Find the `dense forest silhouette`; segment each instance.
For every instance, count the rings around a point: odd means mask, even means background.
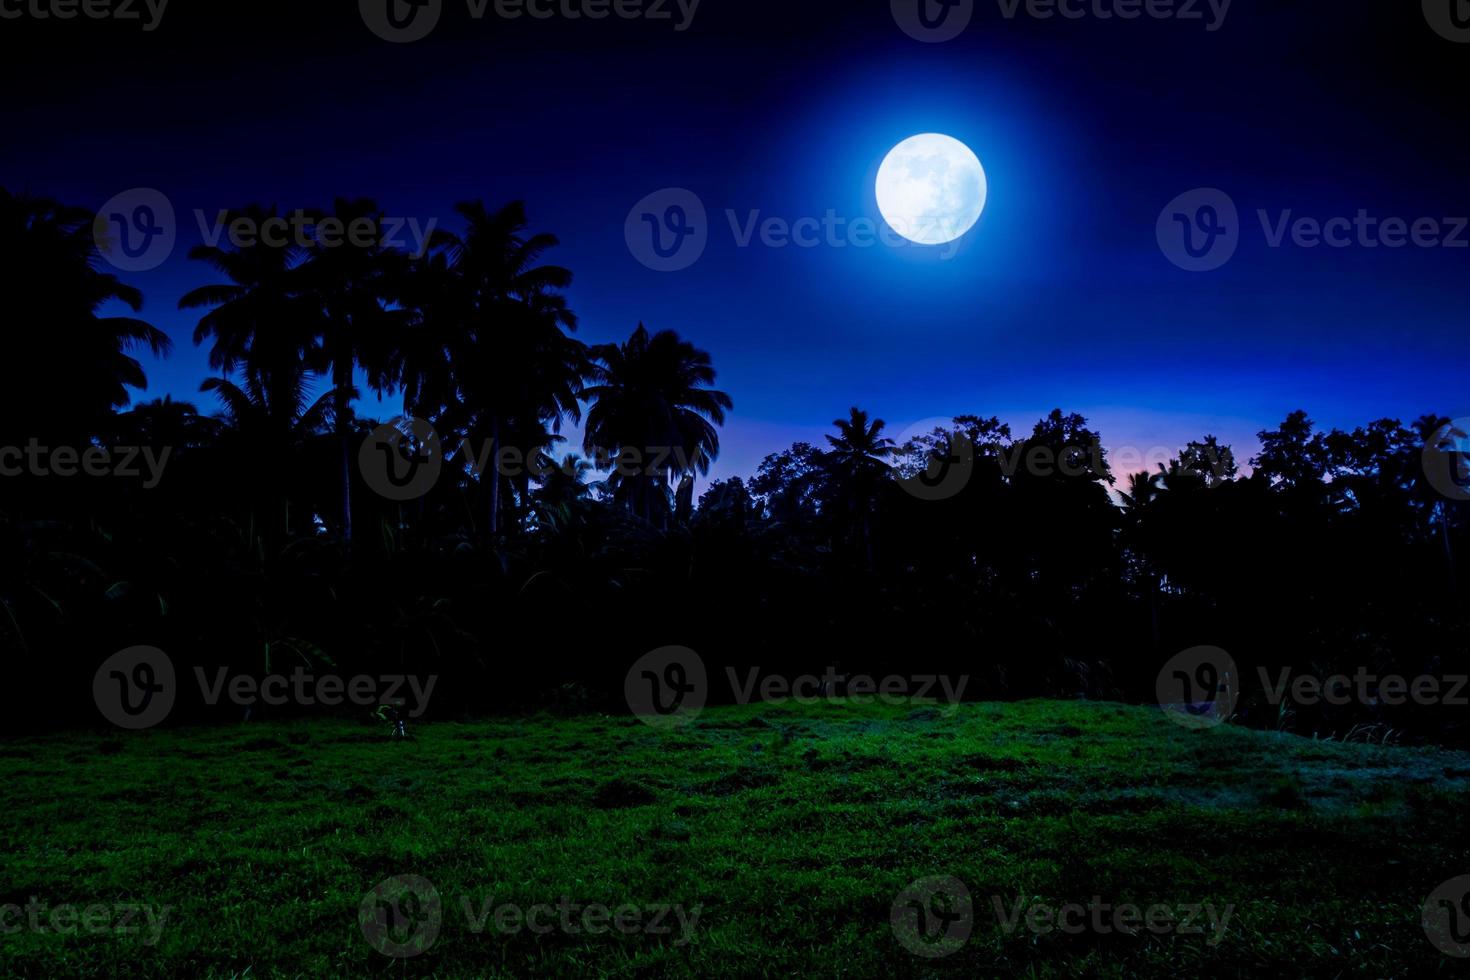
[[[676,331],[639,325],[622,344],[584,345],[565,295],[573,273],[546,262],[557,238],[531,231],[523,205],[460,204],[455,228],[436,231],[421,256],[376,244],[199,246],[190,253],[206,283],[182,296],[216,375],[201,381],[199,402],[133,399],[147,386],[143,357],[168,355],[170,339],[138,316],[102,316],[104,308],[142,309],[142,294],[107,271],[90,211],[0,191],[0,257],[8,322],[0,447],[169,451],[162,479],[21,474],[0,478],[0,647],[19,675],[7,720],[28,725],[97,723],[89,686],[98,662],[120,648],[149,643],[188,667],[441,674],[436,712],[616,709],[628,664],[657,646],[687,645],[714,668],[968,674],[968,698],[1087,697],[1148,701],[1159,666],[1184,648],[1209,643],[1229,650],[1246,676],[1260,667],[1439,675],[1470,671],[1465,558],[1470,552],[1470,506],[1429,477],[1425,460],[1455,458],[1450,418],[1378,419],[1352,431],[1322,431],[1300,410],[1260,435],[1261,451],[1244,466],[1206,433],[1153,473],[1115,474],[1086,418],[1057,410],[1021,434],[981,412],[899,446],[854,393],[837,395],[826,445],[797,444],[769,455],[753,475],[714,482],[695,500],[695,481],[717,457],[731,396],[719,390],[711,357]],[[356,415],[358,377],[438,434],[446,476],[416,500],[390,501],[364,480],[359,451],[383,421]],[[1237,712],[1243,722],[1325,735],[1369,728],[1452,742],[1470,741],[1463,711],[1364,704],[1283,710],[1254,698],[1248,688]],[[911,482],[942,478],[952,462],[969,474],[957,492],[927,500]],[[370,200],[339,200],[323,215],[382,224],[381,210]],[[475,466],[510,449],[528,466]],[[277,212],[254,205],[231,216],[258,222]],[[236,720],[194,705],[177,716]],[[564,445],[569,426],[585,433],[581,446]]]

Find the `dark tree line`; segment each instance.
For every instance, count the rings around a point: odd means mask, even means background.
[[[637,328],[623,344],[583,345],[564,295],[572,273],[544,261],[557,239],[530,231],[522,206],[460,205],[458,228],[435,232],[421,256],[371,243],[201,246],[190,253],[212,280],[182,297],[216,373],[200,386],[213,411],[169,399],[131,403],[147,382],[140,356],[168,354],[169,340],[142,319],[99,315],[110,302],[141,309],[141,295],[106,271],[88,212],[0,191],[0,269],[9,324],[0,447],[170,451],[156,487],[128,477],[0,476],[0,645],[17,668],[25,720],[90,721],[90,675],[110,652],[140,643],[162,647],[185,669],[395,671],[442,674],[435,714],[559,705],[617,706],[624,671],[644,651],[677,643],[701,652],[721,692],[725,669],[969,674],[969,697],[1082,696],[1148,700],[1160,664],[1185,647],[1212,643],[1231,651],[1247,680],[1242,718],[1328,734],[1368,721],[1448,740],[1466,734],[1455,711],[1361,705],[1283,714],[1248,691],[1257,667],[1447,674],[1470,671],[1464,563],[1470,541],[1467,507],[1427,480],[1423,452],[1440,438],[1449,419],[1381,420],[1351,432],[1322,432],[1300,411],[1262,435],[1246,476],[1229,448],[1206,435],[1157,471],[1118,478],[1085,418],[1056,411],[1019,436],[997,419],[974,414],[900,447],[860,408],[837,420],[824,446],[798,444],[768,456],[751,478],[715,482],[695,503],[693,479],[714,461],[730,397],[718,390],[709,356],[673,332]],[[361,381],[440,433],[447,476],[421,498],[395,504],[364,483],[357,453],[378,422],[354,414]],[[971,447],[964,481],[936,500],[909,491],[961,445]],[[382,225],[374,202],[342,200],[322,215]],[[509,448],[534,465],[512,470],[472,465]],[[569,423],[586,433],[578,452],[561,445]],[[274,212],[256,206],[231,216],[261,223]]]

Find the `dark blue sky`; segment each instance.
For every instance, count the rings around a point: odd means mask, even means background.
[[[1236,1],[1217,31],[1199,21],[1006,18],[998,1],[979,2],[969,30],[949,43],[920,44],[898,28],[886,0],[801,3],[704,0],[686,32],[665,21],[474,20],[453,0],[431,38],[392,46],[368,33],[354,3],[229,5],[173,0],[156,31],[115,23],[0,21],[7,98],[0,110],[0,184],[95,207],[128,187],[157,187],[179,213],[180,245],[160,269],[124,277],[146,291],[146,316],[176,338],[174,356],[149,366],[150,391],[212,404],[196,390],[208,367],[176,298],[210,274],[182,257],[199,236],[193,215],[254,202],[316,207],[340,195],[373,195],[389,214],[450,223],[454,201],[525,199],[534,225],[563,239],[554,259],[577,274],[571,297],[589,343],[624,338],[637,322],[677,330],[710,351],[736,406],[717,473],[751,473],[760,457],[798,438],[815,439],[852,403],[872,410],[897,430],[919,419],[963,413],[999,414],[1021,429],[1053,406],[1089,415],[1111,446],[1166,447],[1214,431],[1249,455],[1255,433],[1299,406],[1325,424],[1351,426],[1383,415],[1470,414],[1464,299],[1470,248],[1271,248],[1257,216],[1438,218],[1446,232],[1469,211],[1466,90],[1470,50],[1431,31],[1418,5]],[[933,130],[963,139],[985,163],[991,192],[984,216],[954,254],[891,247],[738,247],[726,217],[876,219],[872,179],[886,151],[905,137]],[[623,224],[635,201],[668,186],[694,190],[710,213],[710,247],[695,265],[673,274],[649,271],[628,251]],[[1175,196],[1202,186],[1223,189],[1240,209],[1240,248],[1222,269],[1192,274],[1171,264],[1155,237],[1159,213]]]

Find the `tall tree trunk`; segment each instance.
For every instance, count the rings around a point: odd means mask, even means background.
[[[1451,594],[1458,596],[1458,587],[1456,570],[1448,525],[1448,514],[1449,510],[1447,502],[1440,501],[1440,520],[1442,541],[1445,552],[1449,576]]]
[[[490,481],[489,492],[490,507],[489,522],[489,536],[493,547],[499,533],[500,501],[499,444],[500,422],[498,416],[492,415],[490,421],[490,449],[485,478]]]
[[[1149,574],[1150,585],[1149,592],[1149,610],[1152,645],[1152,652],[1156,655],[1160,652],[1161,642],[1159,608],[1161,587],[1160,576],[1157,571],[1150,569]]]
[[[350,358],[344,362],[340,357],[334,364],[334,425],[340,449],[341,525],[343,540],[350,545],[353,538],[350,448],[350,430],[349,426],[351,374],[352,362]]]

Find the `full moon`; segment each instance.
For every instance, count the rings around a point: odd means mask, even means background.
[[[923,245],[942,245],[964,236],[977,222],[985,205],[988,189],[986,175],[979,159],[964,143],[947,135],[928,133],[910,137],[892,149],[882,163],[877,176],[876,193],[879,210],[891,228],[906,239]]]

